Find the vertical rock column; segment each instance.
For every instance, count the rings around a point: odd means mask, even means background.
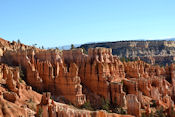
[[[133,115],[137,117],[141,117],[141,105],[139,101],[137,100],[137,96],[133,94],[128,94],[126,98],[127,100],[127,113]]]
[[[112,83],[110,84],[111,88],[111,93],[112,101],[113,103],[121,106],[121,107],[125,107],[126,105],[126,95],[124,91],[123,93],[123,87],[122,83]]]
[[[78,66],[77,68],[76,64],[72,63],[68,69],[69,69],[68,71],[67,68],[62,65],[64,64],[60,64],[59,67],[59,74],[55,79],[55,86],[56,90],[58,93],[58,95],[62,95],[63,96],[67,99],[72,103],[76,105],[80,105],[84,104],[84,103],[86,100],[85,96],[86,95],[82,94],[82,86],[80,85],[81,79],[80,81],[80,77],[78,77]]]

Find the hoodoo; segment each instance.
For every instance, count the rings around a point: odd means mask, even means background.
[[[170,66],[162,67],[158,65],[152,65],[139,60],[126,62],[128,61],[121,62],[118,57],[112,54],[112,49],[108,48],[89,48],[86,55],[82,49],[61,50],[53,49],[48,50],[44,49],[40,49],[14,42],[9,42],[1,39],[0,44],[1,56],[0,63],[1,61],[0,70],[0,102],[0,115],[4,116],[4,114],[12,117],[21,116],[26,116],[61,117],[76,117],[80,116],[95,117],[128,117],[132,116],[141,117],[142,115],[151,116],[151,115],[158,116],[161,114],[165,116],[169,116],[173,117],[175,112],[174,107],[175,96],[174,95],[175,64],[171,64]]]

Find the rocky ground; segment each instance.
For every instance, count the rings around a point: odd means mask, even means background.
[[[143,116],[150,117],[154,116],[157,117],[164,116],[175,117],[174,103],[175,99],[175,63],[165,67],[161,67],[157,65],[150,65],[138,59],[137,61],[123,62],[116,56],[112,55],[112,49],[102,48],[92,48],[88,49],[88,53],[84,52],[83,49],[62,50],[62,51],[55,49],[46,50],[24,45],[19,43],[6,41],[2,39],[0,41],[0,86],[0,116],[9,117],[16,117],[20,116],[28,117],[32,116],[45,117],[129,117],[134,116],[139,117]]]

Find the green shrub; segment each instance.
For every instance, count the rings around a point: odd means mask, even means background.
[[[25,77],[24,73],[22,69],[22,66],[20,64],[19,69],[19,74],[22,79]]]
[[[90,102],[88,101],[86,102],[80,107],[88,110],[92,110],[90,111],[94,110],[91,106]]]
[[[150,107],[156,107],[157,105],[156,104],[156,100],[151,100],[152,104],[150,104]]]
[[[43,110],[40,106],[38,113],[37,112],[37,117],[42,117]]]
[[[174,117],[175,117],[175,112],[173,107],[171,107],[171,116]]]
[[[71,50],[74,49],[75,49],[75,48],[74,44],[71,44]]]
[[[88,54],[88,50],[87,52],[86,49],[83,47],[82,46],[83,52],[84,54]]]
[[[150,112],[149,117],[154,117],[154,114],[152,110],[151,113]]]
[[[26,104],[28,108],[34,111],[36,111],[36,105],[37,105],[33,100],[31,97],[30,99],[26,101]]]
[[[155,112],[156,116],[161,117],[166,117],[166,116],[164,112],[163,107],[162,107]]]
[[[25,77],[24,73],[21,66],[19,66],[19,76],[20,74],[19,82],[21,83],[25,83],[24,79]]]
[[[127,111],[121,107],[115,107],[117,108],[112,108],[112,112],[119,114],[123,114],[123,115],[127,114]]]
[[[19,79],[20,84],[21,83],[23,83],[23,81],[21,77]]]
[[[148,116],[144,113],[142,113],[141,117],[146,117]]]
[[[108,113],[110,109],[110,104],[109,100],[102,98],[102,106],[101,106],[104,111],[105,109]]]

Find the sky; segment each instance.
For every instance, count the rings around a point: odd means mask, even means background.
[[[16,41],[19,39],[22,43],[30,45],[37,44],[38,46],[51,47],[59,47],[64,45],[77,44],[82,44],[92,42],[116,41],[123,40],[148,39],[155,39],[170,38],[175,37],[175,0],[0,0],[0,37],[10,41]]]

